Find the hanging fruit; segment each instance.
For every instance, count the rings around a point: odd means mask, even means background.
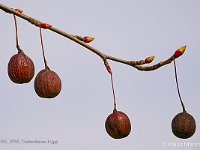
[[[185,139],[189,138],[195,133],[196,129],[196,124],[195,120],[192,115],[191,115],[185,111],[183,112],[182,112],[176,115],[173,119],[171,125],[173,134],[177,137],[180,138]]]
[[[175,59],[173,61],[174,63],[175,77],[177,88],[178,95],[181,103],[182,109],[183,107],[183,112],[180,113],[175,116],[172,121],[171,124],[172,131],[175,136],[182,139],[186,139],[189,138],[195,133],[196,129],[196,124],[195,120],[192,115],[188,114],[186,110],[183,102],[181,96],[179,88],[177,72],[176,68],[176,64]],[[179,49],[174,53],[178,52],[176,53],[178,54],[180,50],[180,52],[184,52],[186,47],[183,47]],[[175,55],[174,57],[176,58]]]
[[[37,75],[35,79],[34,84],[35,91],[37,94],[39,96],[43,98],[53,98],[55,97],[60,93],[61,89],[61,81],[58,75],[53,71],[52,71],[48,68],[45,69],[40,71]]]
[[[44,52],[44,49],[42,37],[42,32],[40,27],[40,36],[42,49],[44,62],[45,66],[45,69],[41,70],[37,75],[34,82],[34,87],[35,91],[39,97],[46,98],[53,98],[57,96],[60,93],[62,85],[61,80],[57,74],[48,67]]]
[[[116,100],[114,88],[113,78],[112,74],[113,75],[111,68],[106,60],[104,60],[104,64],[107,70],[111,77],[111,82],[113,95],[114,101],[114,108],[113,113],[108,116],[105,122],[105,125],[106,131],[112,138],[117,139],[121,139],[127,137],[130,133],[131,129],[131,125],[130,121],[128,117],[124,112],[118,111],[117,112],[116,105]]]
[[[14,14],[14,18],[16,33],[16,48],[18,49],[18,53],[12,56],[9,61],[8,66],[8,75],[12,82],[13,81],[15,83],[21,84],[30,82],[34,75],[34,64],[32,60],[20,49],[18,42],[18,34],[17,23],[15,15]]]
[[[116,139],[121,139],[126,137],[130,134],[131,128],[131,124],[129,119],[127,115],[124,113],[120,111],[114,110],[113,113],[108,116],[105,123],[106,132],[113,138]]]
[[[10,60],[8,64],[8,75],[13,82],[16,83],[21,84],[30,82],[34,75],[34,66],[33,62],[23,51],[19,51],[18,54],[13,55]]]

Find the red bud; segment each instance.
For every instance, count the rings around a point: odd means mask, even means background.
[[[110,67],[111,66],[108,66],[106,67],[108,72],[112,75],[112,71]]]
[[[16,9],[14,10],[20,13],[24,12],[23,11],[22,9]]]
[[[84,37],[83,38],[83,42],[88,43],[92,42],[94,39],[93,37],[86,36]]]
[[[38,26],[45,29],[51,28],[49,27],[52,27],[52,25],[45,23],[43,23]]]
[[[176,50],[173,56],[175,57],[173,58],[178,58],[179,57],[185,52],[186,46],[184,46]]]
[[[112,75],[112,71],[110,66],[109,65],[107,61],[104,61],[104,64],[108,72]]]

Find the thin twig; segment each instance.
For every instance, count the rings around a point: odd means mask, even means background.
[[[155,70],[159,68],[172,62],[174,59],[175,58],[171,57],[168,59],[160,62],[154,65],[150,66],[140,66],[145,64],[144,60],[135,61],[131,60],[126,60],[107,55],[103,53],[97,49],[91,46],[80,40],[74,36],[63,31],[54,27],[49,27],[48,29],[71,40],[86,48],[92,52],[96,54],[104,60],[102,61],[109,60],[110,60],[128,65],[129,65],[141,71],[150,71]],[[6,13],[10,13],[19,17],[25,20],[26,20],[32,24],[38,27],[40,27],[41,23],[42,24],[44,23],[40,21],[24,14],[22,13],[20,13],[11,8],[4,5],[0,3],[0,9],[6,12]]]

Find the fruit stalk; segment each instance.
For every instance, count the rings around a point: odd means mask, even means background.
[[[186,112],[186,110],[183,102],[181,96],[179,88],[178,80],[177,73],[176,65],[175,58],[173,62],[174,62],[175,78],[177,87],[177,89],[178,95],[183,109],[183,112]]]
[[[114,103],[114,108],[113,112],[117,111],[116,106],[116,99],[114,87],[113,76],[112,70],[109,64],[105,58],[104,63],[104,64],[107,70],[111,77],[112,93],[113,93]]]
[[[16,34],[16,47],[18,50],[18,52],[22,51],[19,46],[18,37],[18,33],[17,22],[15,14],[14,16],[13,14],[15,26]]]
[[[42,34],[42,30],[40,26],[40,37],[42,49],[43,57],[46,70],[48,68],[49,68],[47,64],[47,63],[44,52],[44,48]]]
[[[113,112],[117,110],[116,107],[116,99],[114,87],[113,78],[112,74],[111,73],[111,78],[112,90],[114,101],[114,108]]]

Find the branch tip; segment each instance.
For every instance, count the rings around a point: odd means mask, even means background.
[[[186,44],[185,46],[183,46],[175,51],[174,55],[173,53],[174,58],[177,58],[184,54],[186,48]]]

